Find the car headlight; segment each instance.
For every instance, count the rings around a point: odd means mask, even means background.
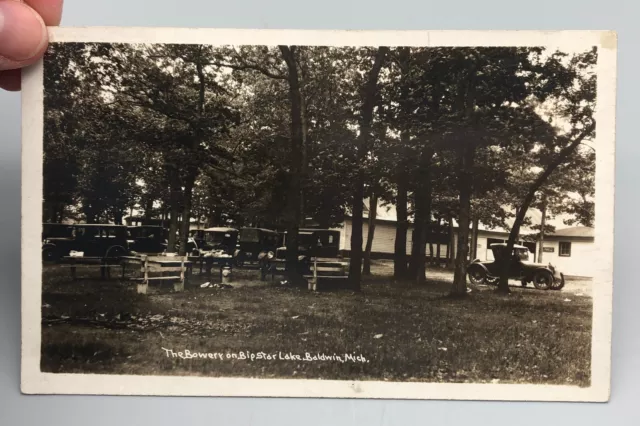
[[[269,251],[267,254],[268,259],[273,259],[275,255],[273,251]]]

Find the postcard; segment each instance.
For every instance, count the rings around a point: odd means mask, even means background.
[[[64,27],[51,29],[51,42],[44,59],[23,72],[22,241],[22,392],[29,394],[78,394],[607,402],[610,395],[616,73],[617,34],[606,31],[342,31]]]

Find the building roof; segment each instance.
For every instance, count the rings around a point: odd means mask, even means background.
[[[585,227],[565,227],[564,220],[571,218],[569,215],[558,215],[553,218],[547,218],[546,223],[556,228],[555,233],[548,233],[547,236],[552,237],[587,238],[594,238],[594,232],[593,228]],[[397,222],[397,214],[395,204],[384,204],[379,201],[376,213],[376,219],[380,221]],[[541,212],[536,209],[530,208],[527,213],[526,217],[531,225],[523,226],[522,225],[520,235],[537,234],[538,230],[531,229],[532,225],[539,225],[541,221]],[[509,217],[506,221],[506,228],[500,227],[493,228],[480,223],[479,230],[483,231],[501,233],[509,233],[515,219]],[[363,201],[364,205],[363,218],[369,218],[369,199],[367,198]],[[458,222],[454,219],[454,228],[458,227]]]
[[[594,238],[594,228],[588,227],[578,226],[580,227],[573,227],[561,229],[557,229],[553,234],[549,234],[558,237],[573,237],[590,238]]]

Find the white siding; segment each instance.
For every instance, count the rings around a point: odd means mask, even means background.
[[[393,254],[395,250],[395,243],[396,227],[395,223],[389,222],[378,222],[375,228],[372,248],[372,252],[377,253]],[[351,242],[352,228],[350,219],[346,219],[342,228],[334,228],[341,232],[341,250],[351,251]],[[363,250],[365,246],[368,232],[368,223],[366,218],[363,225]],[[412,238],[412,229],[410,226],[407,235],[407,253],[410,253]]]
[[[545,247],[553,247],[553,253],[543,253],[542,263],[551,263],[566,275],[572,276],[591,277],[596,273],[598,255],[595,243],[591,240],[578,240],[567,238],[561,241],[571,242],[571,256],[559,256],[559,241],[549,240],[544,243]],[[395,242],[396,224],[392,222],[377,222],[372,247],[372,253],[392,254],[395,249]],[[483,261],[494,261],[489,245],[489,239],[506,241],[508,234],[497,234],[480,230],[478,236],[477,258]],[[335,228],[341,232],[341,239],[340,249],[348,251],[351,249],[351,220],[347,219],[340,228]],[[407,235],[407,254],[411,253],[412,229],[410,225]],[[366,218],[363,225],[363,250],[366,243],[368,226]],[[441,244],[440,258],[446,258],[447,252],[447,244]],[[531,261],[540,262],[537,258],[537,244],[536,249],[532,254]],[[430,257],[430,246],[427,244],[426,253]],[[454,241],[454,246],[457,251],[457,232]],[[437,252],[437,246],[434,244],[434,256]]]
[[[394,254],[395,249],[396,224],[392,222],[378,222],[375,227],[374,236],[372,247],[372,253]],[[341,232],[341,250],[351,250],[351,220],[347,219],[341,228],[334,228]],[[411,253],[412,237],[413,228],[410,224],[407,234],[407,242],[406,246],[407,254]],[[368,232],[368,223],[366,218],[363,225],[363,250],[365,246]],[[447,244],[440,244],[440,258],[446,258],[447,252]],[[437,244],[433,244],[434,256],[437,254]],[[426,250],[427,256],[430,256],[430,245],[427,245]]]
[[[574,240],[568,238],[564,240],[554,241],[545,241],[543,246],[553,248],[553,253],[543,252],[542,263],[551,263],[566,275],[589,277],[593,277],[596,272],[598,255],[594,241]],[[559,241],[567,242],[571,242],[571,252],[570,256],[559,256]]]

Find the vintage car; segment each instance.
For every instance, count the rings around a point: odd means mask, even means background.
[[[167,231],[162,226],[148,225],[144,225],[140,226],[127,226],[129,249],[134,252],[141,253],[163,253],[166,249]]]
[[[71,237],[72,232],[72,228],[69,224],[51,223],[44,223],[42,230],[42,239],[43,241],[49,238]]]
[[[258,262],[258,264],[263,264],[265,259],[274,257],[280,241],[280,235],[275,231],[262,228],[241,228],[239,232],[239,240],[237,249],[234,254],[235,262],[236,266],[242,266],[248,263]]]
[[[84,257],[94,257],[106,259],[116,259],[129,253],[127,226],[104,224],[76,224],[74,225],[69,225],[69,235],[60,237],[51,237],[44,240],[42,250],[42,258],[44,262],[55,262],[73,253],[76,255]]]
[[[213,227],[211,228],[191,230],[187,250],[192,255],[198,256],[204,254],[211,254],[220,257],[233,257],[237,249],[239,231],[237,229],[225,227]]]
[[[298,263],[301,275],[309,278],[314,276],[314,267],[317,267],[316,276],[320,279],[328,278],[337,279],[347,279],[349,271],[349,262],[342,258],[340,254],[340,231],[321,229],[300,229],[298,235]],[[287,235],[285,232],[282,239],[282,246],[277,249],[275,257],[275,263],[284,269],[286,258],[286,251]]]
[[[553,265],[529,262],[530,254],[528,247],[520,245],[514,245],[513,250],[506,254],[506,243],[498,243],[490,245],[495,261],[485,261],[475,260],[468,266],[467,271],[470,282],[474,284],[497,284],[501,267],[505,264],[502,262],[509,262],[509,278],[520,280],[523,287],[532,282],[535,288],[542,290],[559,290],[563,288],[565,284],[565,279],[563,274],[556,269]]]

